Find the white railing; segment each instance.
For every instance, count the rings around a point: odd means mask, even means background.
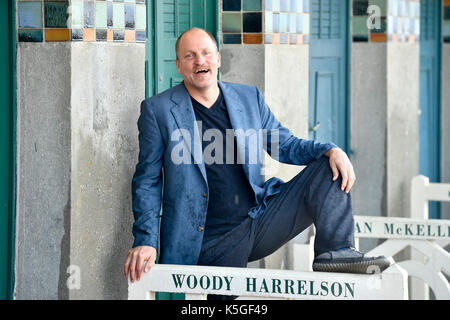
[[[132,283],[128,279],[128,298],[141,300],[155,299],[155,292],[186,293],[186,300],[199,299],[205,299],[207,294],[236,295],[247,298],[294,299],[333,299],[354,300],[373,299],[394,300],[407,299],[407,274],[402,268],[394,264],[382,273],[366,275],[356,274],[312,272],[302,272],[287,270],[279,270],[244,268],[216,267],[181,265],[161,265],[157,264],[148,272],[143,274],[140,280]]]

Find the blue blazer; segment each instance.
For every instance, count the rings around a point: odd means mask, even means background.
[[[141,113],[138,121],[139,137],[139,157],[132,183],[132,204],[135,221],[133,225],[134,247],[144,245],[160,248],[159,263],[172,264],[196,264],[200,253],[208,204],[208,183],[202,153],[202,143],[189,94],[183,82],[177,86],[145,100],[141,104]],[[275,118],[257,87],[247,85],[219,82],[226,104],[233,130],[241,129],[245,132],[251,132],[242,139],[236,139],[237,150],[245,159],[243,169],[255,194],[256,206],[249,210],[249,216],[254,219],[263,213],[269,197],[278,193],[283,180],[274,177],[265,182],[261,172],[263,161],[261,155],[255,160],[250,161],[249,145],[254,148],[254,134],[266,129],[265,140],[256,134],[258,153],[266,145],[265,149],[272,157],[275,153],[271,146],[277,132],[279,144],[277,160],[283,163],[305,165],[318,158],[325,152],[336,145],[329,143],[324,144],[314,141],[297,138]],[[173,161],[171,157],[180,155],[179,148],[183,148],[183,162]]]

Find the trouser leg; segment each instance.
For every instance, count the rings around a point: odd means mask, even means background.
[[[310,164],[296,176],[288,182],[282,185],[279,193],[270,200],[264,213],[255,220],[256,225],[255,238],[251,252],[249,256],[249,261],[258,260],[274,252],[284,244],[314,223],[316,230],[314,249],[316,255],[326,251],[354,246],[354,226],[351,199],[350,195],[341,190],[341,177],[333,182],[328,157],[322,157]]]

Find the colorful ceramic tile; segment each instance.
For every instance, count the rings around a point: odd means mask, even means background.
[[[69,17],[68,10],[69,5],[68,1],[53,1],[51,2],[44,2],[44,15],[45,27],[58,28],[67,28],[67,21]]]
[[[113,3],[108,1],[107,4],[107,26],[108,28],[112,28],[113,26]]]
[[[98,41],[106,41],[108,37],[108,34],[107,29],[95,29],[95,40]]]
[[[450,0],[444,0],[443,3],[444,6],[450,6]]]
[[[271,0],[265,0],[264,5],[264,10],[267,11],[273,10],[273,1]]]
[[[107,41],[107,29],[96,29],[96,41]]]
[[[81,0],[72,0],[70,8],[71,10],[71,16],[72,16],[70,29],[71,28],[82,28],[84,24],[83,7],[83,1]]]
[[[124,30],[113,30],[113,39],[114,41],[118,41],[119,42],[124,41]]]
[[[222,31],[225,33],[237,33],[241,32],[242,24],[242,22],[241,13],[235,13],[226,12],[222,13]]]
[[[223,0],[223,4],[222,5],[223,11],[240,11],[241,9],[241,0]]]
[[[86,41],[95,41],[95,29],[91,28],[84,28],[83,31],[83,40]]]
[[[445,36],[450,36],[450,21],[448,20],[444,21],[443,20],[442,29],[442,35]]]
[[[92,1],[85,1],[84,4],[84,27],[87,28],[93,28],[94,26],[95,17],[94,6],[94,2]]]
[[[261,5],[262,0],[242,0],[243,2],[243,10],[246,11],[261,11],[262,9],[262,3]]]
[[[103,1],[97,1],[95,11],[96,11],[95,18],[95,24],[96,28],[106,29],[107,27],[107,3]]]
[[[370,1],[366,0],[353,0],[353,16],[363,16],[367,15],[367,11],[369,3],[368,2]]]
[[[302,29],[302,33],[305,35],[311,34],[310,33],[310,19],[309,14],[304,14],[302,18],[303,25]],[[304,36],[304,42],[307,43],[306,41],[309,41],[309,37]]]
[[[264,43],[267,44],[271,44],[273,40],[273,35],[271,34],[265,34],[264,37]]]
[[[276,33],[280,32],[280,14],[278,13],[273,13],[273,32]]]
[[[371,33],[386,33],[387,29],[386,17],[382,17],[378,19],[371,24],[370,25],[371,29],[370,30]]]
[[[127,42],[135,42],[135,30],[125,30],[124,35],[124,41]]]
[[[71,32],[71,37],[72,41],[82,41],[83,39],[83,33],[84,33],[83,29],[72,29]]]
[[[297,14],[296,17],[296,33],[303,33],[303,23],[302,18],[303,20],[303,15],[301,14]]]
[[[264,13],[265,16],[264,21],[264,25],[265,33],[272,33],[273,31],[273,16],[272,12],[267,11],[265,12]]]
[[[353,17],[352,18],[352,31],[353,35],[368,35],[369,31],[367,24],[367,17],[363,17],[355,16]]]
[[[145,3],[145,0],[136,0],[136,3]]]
[[[42,42],[43,40],[43,33],[42,29],[19,29],[18,32],[18,40],[21,42]]]
[[[70,29],[63,29],[55,28],[53,29],[45,29],[45,40],[46,42],[59,41],[70,41],[71,39]]]
[[[446,43],[450,43],[450,36],[444,36],[443,38],[443,42]]]
[[[282,33],[281,35],[280,33],[279,43],[282,44],[287,44],[287,35]]]
[[[134,29],[135,27],[135,5],[131,4],[125,4],[125,9],[124,13],[125,21],[125,28],[128,29]]]
[[[223,34],[223,38],[222,40],[224,44],[241,44],[241,34]]]
[[[369,0],[369,6],[377,6],[379,11],[380,16],[386,16],[387,14],[387,1],[389,0]]]
[[[286,32],[287,30],[287,19],[288,15],[285,13],[280,13],[280,31],[278,32]]]
[[[262,44],[263,40],[262,34],[243,34],[243,43],[246,44]]]
[[[136,36],[135,34],[136,40],[136,42],[145,42],[146,40],[146,31],[136,31]]]
[[[310,5],[309,1],[311,0],[303,0],[303,12],[305,13],[309,13],[310,11]],[[305,37],[304,39],[306,39]]]
[[[443,14],[444,20],[450,20],[450,6],[446,6],[445,8],[444,6],[444,10]]]
[[[42,3],[33,1],[34,2],[18,2],[17,6],[18,12],[18,24],[19,28],[42,28]],[[32,36],[30,32],[30,38],[36,34],[33,34]]]
[[[387,36],[384,32],[384,34],[380,33],[371,33],[370,37],[370,41],[373,42],[386,42],[387,40]]]
[[[243,13],[243,32],[262,32],[262,13]]]
[[[290,17],[289,20],[290,24],[289,29],[290,33],[294,33],[298,32],[296,30],[296,16],[298,16],[294,14],[290,14],[289,17]]]
[[[280,0],[280,11],[287,12],[291,11],[290,10],[290,0]]]
[[[273,36],[272,39],[272,43],[275,44],[279,44],[280,42],[280,35],[279,33],[275,33],[271,36]]]
[[[299,13],[303,12],[303,1],[301,0],[291,0],[291,10],[289,11]]]
[[[113,30],[111,29],[107,29],[107,41],[113,41]]]
[[[353,35],[353,42],[368,42],[368,35]]]
[[[122,3],[113,3],[113,27],[116,29],[124,29],[125,27],[125,21],[124,8],[124,4]]]
[[[135,19],[136,25],[136,30],[145,30],[146,28],[146,6],[144,5],[136,5],[136,9],[135,7],[136,13]]]

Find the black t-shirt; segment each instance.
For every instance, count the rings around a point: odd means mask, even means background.
[[[242,164],[237,162],[237,156],[236,139],[232,134],[234,149],[234,158],[231,164],[226,160],[227,140],[226,129],[232,129],[225,101],[221,91],[219,96],[213,106],[207,108],[191,97],[195,115],[197,121],[201,121],[202,133],[202,146],[209,190],[209,198],[204,237],[209,238],[225,233],[238,225],[247,217],[249,209],[255,205],[255,198],[254,193],[243,170]],[[216,139],[216,135],[219,131],[222,138],[222,149],[219,148],[220,140],[215,143]],[[205,137],[205,131],[209,129],[217,129],[218,131],[212,131],[211,138]],[[229,146],[232,144],[228,142]]]

